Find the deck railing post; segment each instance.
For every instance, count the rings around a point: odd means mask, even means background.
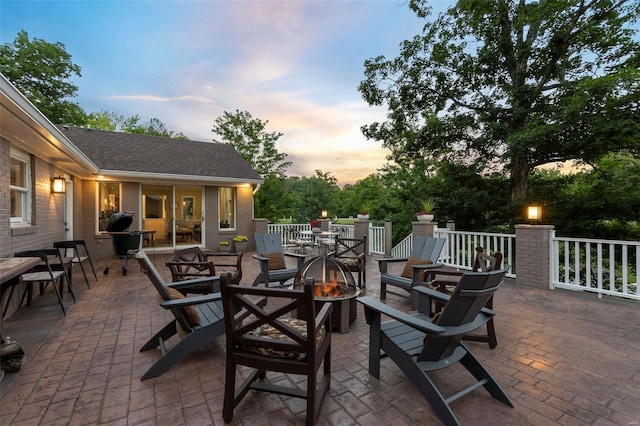
[[[550,265],[549,261],[550,257],[550,239],[555,226],[551,225],[538,225],[520,224],[515,226],[516,241],[515,254],[515,258],[517,262],[517,267],[516,284],[531,286],[542,289],[548,289],[550,280]]]
[[[435,230],[437,226],[437,222],[425,221],[416,221],[412,223],[412,232],[414,236],[434,237]]]

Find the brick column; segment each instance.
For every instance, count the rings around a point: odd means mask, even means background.
[[[414,237],[417,236],[434,237],[434,231],[437,226],[437,222],[423,221],[416,221],[412,223],[412,232]]]
[[[550,281],[550,272],[549,261],[550,257],[549,250],[551,234],[554,229],[554,225],[535,225],[521,224],[515,226],[516,241],[515,256],[515,260],[517,263],[516,280],[516,284],[531,286],[542,289],[548,289]]]
[[[320,227],[323,232],[329,232],[331,227],[331,220],[329,219],[321,219],[320,222]]]
[[[369,231],[371,224],[371,220],[362,220],[356,219],[354,222],[354,239],[360,239],[366,236],[367,238],[367,245],[371,244],[370,243],[370,236]],[[370,253],[367,252],[366,255],[368,256]]]

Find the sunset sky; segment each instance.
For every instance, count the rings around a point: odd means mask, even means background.
[[[88,113],[104,110],[116,112],[125,116],[139,115],[144,122],[156,117],[171,130],[183,133],[193,140],[212,141],[212,123],[225,111],[248,111],[256,118],[269,122],[266,130],[284,133],[276,147],[294,163],[287,173],[293,176],[313,176],[317,169],[336,177],[340,185],[352,183],[373,173],[385,163],[386,152],[377,142],[364,140],[360,126],[384,119],[385,110],[369,107],[356,88],[364,78],[364,60],[380,55],[395,57],[402,41],[419,34],[424,23],[413,14],[404,0],[329,1],[150,1],[23,1],[0,0],[0,43],[12,42],[22,28],[30,37],[63,43],[73,62],[82,68],[82,77],[73,80],[79,88],[76,102]],[[433,1],[435,15],[453,2],[448,0]]]

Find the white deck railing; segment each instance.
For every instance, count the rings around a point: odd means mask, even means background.
[[[640,300],[637,286],[640,267],[640,242],[557,237],[553,230],[550,242],[550,269],[551,277],[550,288],[562,288],[597,293],[600,298],[604,295],[617,296]]]
[[[638,285],[638,271],[640,271],[640,242],[559,237],[552,230],[549,249],[550,288],[560,288],[598,293],[599,297],[607,295],[639,300]],[[511,267],[507,277],[515,278],[517,274],[517,260],[515,256],[515,234],[507,234],[461,231],[454,231],[444,228],[436,228],[433,236],[447,239],[439,260],[447,266],[468,270],[472,269],[476,246],[482,246],[488,253],[499,252],[504,256],[503,264]],[[385,251],[384,227],[370,226],[369,242],[370,254],[383,255]],[[287,242],[295,231],[310,230],[310,224],[292,224],[286,225],[268,224],[268,232],[280,232],[283,236],[283,243]],[[409,257],[413,241],[413,235],[409,235],[391,250],[391,257],[404,258]],[[354,230],[353,225],[332,225],[331,230],[346,238],[353,238]]]
[[[446,240],[445,245],[441,253],[440,262],[452,267],[468,270],[472,269],[476,253],[475,248],[482,247],[487,253],[500,252],[503,256],[503,266],[509,266],[510,269],[506,276],[513,278],[516,276],[515,241],[515,234],[505,234],[461,231],[454,231],[444,228],[437,228],[434,233],[434,237],[445,238]]]

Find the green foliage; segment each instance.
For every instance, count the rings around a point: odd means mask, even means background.
[[[402,43],[399,55],[393,60],[380,56],[365,61],[365,79],[358,87],[364,98],[370,105],[384,105],[388,107],[387,121],[366,126],[361,129],[367,138],[377,140],[392,151],[390,159],[402,168],[425,170],[431,165],[453,162],[466,165],[475,164],[481,174],[503,169],[510,180],[512,214],[519,210],[527,199],[530,173],[538,166],[575,159],[594,161],[606,153],[629,149],[640,150],[640,114],[637,107],[640,96],[639,42],[634,37],[633,24],[640,15],[640,3],[632,0],[583,2],[576,0],[538,2],[507,0],[500,2],[467,0],[458,2],[436,18],[425,23],[422,34]],[[420,17],[426,18],[430,12],[427,0],[410,0],[410,7]]]
[[[27,32],[21,29],[13,42],[0,45],[0,72],[10,81],[51,121],[56,124],[82,125],[86,118],[85,113],[79,105],[68,100],[77,95],[78,87],[70,82],[74,75],[81,77],[81,68],[72,62],[71,55],[67,53],[63,43],[50,43],[38,38],[30,40]]]
[[[136,115],[126,118],[121,114],[104,110],[97,112],[91,113],[87,118],[85,125],[90,128],[110,131],[114,131],[135,134],[141,134],[153,136],[160,136],[186,140],[188,138],[180,132],[176,132],[168,130],[165,124],[155,117],[144,123],[140,122],[140,117]]]
[[[267,133],[266,128],[268,122],[253,117],[249,112],[236,110],[234,113],[226,112],[215,120],[212,131],[220,137],[220,141],[213,139],[217,142],[223,142],[231,144],[258,173],[265,177],[272,175],[283,177],[286,170],[292,163],[285,160],[288,154],[278,152],[275,143],[284,134],[277,132]]]

